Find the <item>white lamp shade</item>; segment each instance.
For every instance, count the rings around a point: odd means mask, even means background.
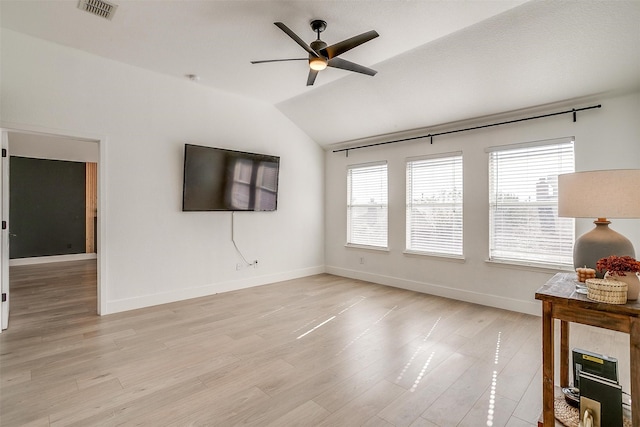
[[[640,218],[640,169],[623,169],[619,170],[606,170],[582,172],[558,175],[558,216],[563,217],[586,218]]]

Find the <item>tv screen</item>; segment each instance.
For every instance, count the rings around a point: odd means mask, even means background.
[[[244,152],[189,144],[185,144],[184,164],[183,199],[182,211],[275,211],[277,207],[277,201],[279,166],[280,158],[275,156]]]

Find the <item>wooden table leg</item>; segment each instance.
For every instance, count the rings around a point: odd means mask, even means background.
[[[543,301],[542,326],[543,367],[543,422],[545,426],[555,426],[554,403],[554,327],[552,315],[552,303],[549,301]]]
[[[630,362],[631,396],[632,426],[640,426],[640,344],[640,319],[636,317],[630,317]]]
[[[561,319],[560,326],[560,387],[569,387],[569,322],[562,320]]]

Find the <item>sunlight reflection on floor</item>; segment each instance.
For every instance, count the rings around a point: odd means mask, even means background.
[[[424,348],[424,344],[418,347],[412,356],[409,360],[405,365],[400,373],[396,379],[396,383],[400,382],[404,376],[406,372],[411,366],[416,358]],[[436,352],[432,352],[430,356],[424,365],[421,371],[414,382],[414,384],[409,391],[414,392],[417,386],[421,380],[424,375],[429,364],[435,353]],[[427,342],[429,338],[433,332],[440,321],[442,317],[439,317],[424,338],[422,342]]]
[[[399,306],[396,305],[391,309],[387,311],[384,315],[379,318],[369,327],[368,327],[361,333],[355,338],[352,340],[339,351],[336,355],[337,356],[341,354],[343,352],[348,348],[359,340],[369,332],[370,332],[373,327],[379,323]]]
[[[496,394],[497,378],[498,372],[496,368],[492,375],[491,389],[488,409],[487,412],[487,418],[486,425],[490,427],[493,426],[493,422],[495,410],[495,402]],[[501,336],[501,332],[498,332],[494,362],[494,365],[498,365],[499,361],[499,357]]]

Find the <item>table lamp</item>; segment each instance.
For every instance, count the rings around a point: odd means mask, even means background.
[[[622,256],[627,255],[635,258],[635,253],[633,245],[630,240],[610,228],[608,218],[640,218],[640,169],[624,169],[622,170],[603,170],[562,174],[558,176],[558,216],[562,217],[585,218],[598,218],[594,222],[595,228],[576,239],[573,250],[573,261],[576,268],[585,266],[596,269],[596,264],[599,259],[613,255]]]

